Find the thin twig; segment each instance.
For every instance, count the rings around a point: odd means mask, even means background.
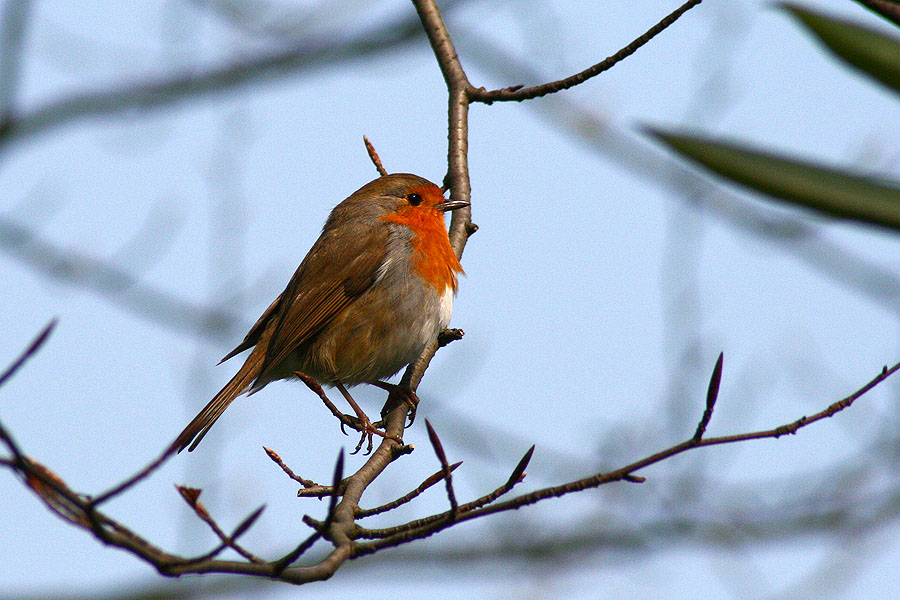
[[[332,488],[334,492],[331,497],[326,518],[321,528],[316,529],[314,533],[301,543],[293,550],[281,558],[271,563],[276,576],[280,574],[292,563],[310,548],[315,541],[325,533],[331,525],[334,519],[337,502],[339,495],[337,491],[343,478],[344,458],[344,454],[342,450],[338,456],[334,471],[332,483]]]
[[[301,484],[305,488],[322,487],[318,484],[311,480],[305,479],[297,475],[284,463],[279,455],[274,451],[264,446],[264,450],[270,459],[278,465],[282,470],[286,474],[293,480]]]
[[[69,489],[57,476],[30,460],[0,462],[22,474],[31,487],[55,512],[68,521],[92,531],[96,537],[105,543],[124,549],[152,564],[161,572],[168,575],[215,572],[250,574],[275,578],[294,583],[300,583],[328,578],[346,560],[427,536],[460,522],[503,511],[512,510],[550,498],[616,481],[640,480],[632,473],[648,466],[702,446],[741,442],[750,439],[774,438],[791,433],[846,409],[857,399],[900,369],[900,363],[887,368],[855,392],[815,414],[769,430],[706,439],[696,442],[691,438],[682,443],[609,473],[601,474],[552,488],[546,488],[500,503],[490,503],[496,494],[490,494],[476,501],[459,506],[455,521],[449,519],[450,513],[441,514],[387,530],[356,530],[355,537],[377,538],[372,543],[353,543],[344,524],[337,521],[338,515],[345,515],[374,474],[364,467],[348,479],[348,492],[338,504],[338,494],[332,494],[328,518],[315,533],[286,558],[301,554],[320,536],[320,532],[328,530],[336,546],[335,550],[314,566],[287,568],[279,562],[262,564],[209,559],[200,561],[174,556],[159,549],[110,518],[95,510],[90,501]],[[385,438],[367,464],[379,465],[390,463],[394,441]],[[401,406],[387,416],[388,427],[402,433],[405,414]],[[502,492],[524,472],[530,449],[508,480],[497,492]],[[340,468],[336,468],[333,489],[340,484]],[[358,528],[351,518],[347,523],[351,528]]]
[[[455,493],[452,482],[452,470],[448,462],[441,441],[430,423],[426,418],[426,427],[429,439],[442,467],[447,494],[450,505],[450,512],[451,518],[454,518],[458,510],[458,506]]]
[[[220,540],[222,545],[232,549],[248,560],[254,563],[261,563],[265,562],[240,546],[236,541],[258,518],[265,508],[264,504],[241,522],[230,536],[226,534],[209,514],[205,507],[199,501],[200,489],[175,485],[178,492],[199,518],[206,523]],[[218,547],[210,556],[214,556],[222,550]]]
[[[900,362],[890,368],[884,367],[882,372],[852,394],[830,405],[825,409],[808,417],[803,417],[793,422],[762,431],[703,439],[697,442],[692,438],[611,472],[596,475],[562,485],[545,488],[502,502],[470,510],[467,505],[462,505],[454,522],[448,522],[439,515],[385,530],[366,530],[367,537],[376,535],[382,538],[364,547],[359,548],[360,553],[374,552],[382,548],[395,546],[433,534],[454,524],[487,515],[516,509],[553,497],[558,497],[617,481],[634,480],[634,472],[693,449],[708,446],[737,443],[754,439],[776,438],[793,433],[817,421],[830,417],[852,405],[854,401],[899,370]],[[394,531],[390,536],[382,534]]]
[[[693,436],[694,441],[699,442],[702,438],[711,419],[715,405],[718,396],[721,379],[724,353],[720,353],[714,367],[708,387],[706,399],[706,404],[704,412]]]
[[[457,513],[462,514],[489,504],[510,491],[524,479],[525,470],[535,450],[535,446],[531,446],[519,462],[505,483],[493,491],[477,499],[458,507]],[[368,529],[360,528],[358,537],[374,539],[388,537],[435,523],[446,521],[451,513],[442,513],[420,519],[395,527],[380,529]]]
[[[359,519],[387,512],[409,502],[431,487],[445,478],[445,472],[443,468],[427,478],[415,489],[401,497],[395,500],[374,508],[368,509],[358,509],[355,516]],[[459,461],[449,466],[451,472],[461,465],[463,461]]]
[[[364,142],[367,152],[375,167],[378,172],[381,176],[385,176],[389,174],[388,173],[383,166],[380,158],[374,147],[369,140],[364,134],[363,138]]]
[[[574,75],[555,81],[535,86],[524,88],[517,86],[491,91],[480,89],[471,89],[470,94],[471,101],[490,104],[496,101],[521,101],[535,98],[565,90],[580,84],[608,70],[632,54],[679,19],[682,15],[692,8],[700,4],[703,0],[689,0],[659,22],[642,35],[608,58]]]
[[[134,485],[140,482],[151,474],[170,458],[174,455],[171,445],[155,460],[126,480],[107,491],[97,496],[91,500],[92,506],[96,507],[102,504],[108,500],[122,493]]]
[[[57,324],[58,320],[54,317],[32,341],[29,345],[20,355],[0,376],[0,387],[19,370],[23,366],[25,362],[35,354],[47,340],[50,334]]]

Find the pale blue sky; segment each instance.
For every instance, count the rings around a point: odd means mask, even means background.
[[[364,498],[371,506],[406,492],[438,468],[425,437],[423,416],[432,420],[451,459],[466,461],[455,476],[458,496],[469,500],[498,486],[532,442],[538,447],[523,490],[563,481],[647,455],[688,436],[702,410],[705,385],[720,350],[727,357],[714,435],[765,428],[814,412],[856,389],[900,356],[896,305],[875,302],[816,266],[824,240],[895,274],[897,236],[774,207],[732,187],[705,212],[687,209],[675,183],[654,170],[669,155],[639,133],[640,125],[692,126],[814,159],[852,165],[898,178],[898,98],[835,62],[769,1],[708,0],[624,63],[559,98],[471,108],[469,159],[477,233],[469,242],[452,324],[467,335],[439,353],[420,388],[420,418],[405,438],[419,450],[391,468]],[[446,102],[443,81],[428,48],[422,43],[383,55],[278,78],[161,110],[87,119],[6,148],[0,164],[2,215],[33,227],[55,247],[133,267],[137,255],[141,282],[195,304],[215,302],[241,319],[220,343],[161,326],[127,308],[128,292],[114,299],[48,279],[8,252],[1,253],[0,365],[9,362],[53,315],[61,320],[45,349],[0,391],[0,417],[26,451],[82,492],[100,492],[155,457],[239,365],[214,366],[285,284],[335,204],[375,176],[360,140],[369,135],[389,171],[410,171],[440,182],[446,167]],[[897,522],[853,540],[812,536],[766,545],[718,542],[714,551],[687,531],[650,552],[608,549],[521,568],[508,561],[444,567],[411,557],[402,575],[351,563],[331,581],[304,589],[266,586],[273,599],[325,592],[332,597],[398,597],[471,598],[871,598],[893,587],[900,564]],[[301,514],[323,515],[323,504],[294,498],[295,486],[268,461],[260,446],[272,447],[302,476],[327,480],[339,448],[352,443],[304,386],[280,382],[230,408],[196,452],[180,455],[138,488],[109,505],[115,516],[163,547],[199,553],[215,542],[172,489],[175,483],[204,488],[203,502],[227,529],[265,502],[268,510],[244,541],[263,554],[276,553],[307,533]],[[870,439],[897,426],[894,383],[867,396],[848,413],[790,438],[696,452],[648,469],[644,487],[622,484],[460,527],[397,552],[397,557],[528,540],[559,527],[574,530],[608,523],[611,532],[676,512],[682,504],[671,482],[695,470],[707,475],[690,493],[709,498],[710,520],[728,523],[730,515],[717,513],[721,498],[739,487],[870,460]],[[80,90],[95,90],[204,66],[267,47],[228,26],[192,2],[66,2],[34,2],[25,54],[21,107],[33,108]],[[472,83],[494,88],[525,82],[488,52],[487,41],[523,60],[540,62],[551,79],[570,74],[613,53],[677,6],[678,2],[503,2],[483,0],[446,15]],[[64,524],[6,473],[0,479],[0,589],[12,594],[82,591],[85,596],[160,579],[152,568]],[[787,248],[735,227],[726,220],[733,205],[818,223],[820,242],[795,240]],[[343,34],[384,15],[413,12],[410,4],[368,1],[360,16],[349,2],[299,3],[351,14],[310,24]],[[891,30],[850,0],[811,0],[807,4]],[[392,520],[442,511],[447,499],[435,490]],[[597,119],[565,128],[562,99]],[[360,388],[355,394],[372,415],[381,405],[383,392]]]

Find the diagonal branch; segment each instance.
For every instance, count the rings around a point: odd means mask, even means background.
[[[458,504],[452,482],[452,472],[441,442],[430,422],[426,418],[426,428],[430,442],[441,465],[448,498],[450,505],[450,518],[453,519],[457,513],[458,509]]]
[[[58,321],[54,317],[32,341],[29,345],[20,355],[0,376],[0,387],[19,370],[45,343],[55,327]]]
[[[213,551],[209,556],[214,556],[227,547],[232,549],[251,562],[260,563],[264,561],[246,550],[237,543],[237,539],[247,531],[263,512],[265,504],[252,513],[239,524],[231,535],[226,534],[211,516],[198,499],[202,490],[183,486],[175,486],[182,497],[194,511],[197,516],[208,525],[215,535],[219,538],[221,543],[220,547]]]
[[[75,123],[89,117],[111,117],[133,110],[155,109],[174,106],[182,102],[224,91],[239,89],[254,83],[286,76],[294,76],[311,69],[336,64],[356,58],[376,55],[415,41],[422,30],[413,17],[390,23],[376,29],[363,31],[350,38],[336,40],[331,31],[318,38],[293,40],[267,52],[258,52],[200,72],[173,73],[126,82],[118,82],[109,88],[81,93],[73,93],[31,110],[14,112],[0,131],[0,146]]]
[[[524,88],[517,86],[491,91],[480,89],[473,89],[470,93],[470,100],[490,104],[496,101],[521,101],[536,98],[571,88],[580,84],[608,70],[631,55],[671,25],[690,9],[700,4],[703,0],[688,0],[645,33],[611,56],[596,64],[578,73],[563,79],[531,87]]]
[[[368,509],[358,509],[355,516],[359,519],[384,513],[392,510],[411,501],[425,491],[445,478],[445,472],[443,468],[427,478],[415,489],[401,497],[395,500],[374,508]],[[461,461],[448,465],[451,472],[461,465]]]
[[[613,471],[599,474],[557,486],[540,489],[507,501],[474,508],[469,504],[460,506],[455,520],[448,521],[445,515],[437,515],[385,530],[366,530],[367,536],[383,538],[360,547],[359,553],[375,552],[383,548],[395,546],[428,536],[454,525],[483,516],[513,510],[545,500],[596,487],[617,481],[642,481],[631,473],[699,447],[737,443],[757,439],[776,438],[789,434],[793,434],[815,422],[832,416],[852,405],[854,401],[885,380],[900,369],[900,362],[889,368],[885,366],[881,372],[855,392],[811,416],[805,416],[792,422],[766,430],[704,439],[698,441],[692,438]]]

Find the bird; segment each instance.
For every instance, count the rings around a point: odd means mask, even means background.
[[[272,381],[307,376],[326,386],[337,387],[351,405],[369,436],[376,431],[345,389],[365,382],[388,389],[393,385],[382,382],[416,359],[449,323],[459,275],[464,272],[449,240],[443,213],[469,206],[469,201],[446,199],[441,188],[423,177],[407,173],[384,175],[368,183],[333,208],[319,236],[280,295],[268,307],[236,348],[226,355],[219,364],[247,350],[251,350],[239,370],[185,428],[168,449],[168,453],[194,450],[216,421],[239,395],[257,392]]]

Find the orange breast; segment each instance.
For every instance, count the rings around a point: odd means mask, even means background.
[[[457,273],[464,272],[450,244],[442,212],[432,207],[438,202],[442,201],[443,197],[438,195],[436,199],[431,197],[437,194],[426,188],[427,194],[422,194],[425,199],[420,206],[405,206],[398,211],[384,216],[382,220],[407,226],[414,233],[411,243],[413,250],[413,268],[427,283],[434,287],[438,294],[442,294],[447,287],[451,287],[455,293],[457,286]]]

